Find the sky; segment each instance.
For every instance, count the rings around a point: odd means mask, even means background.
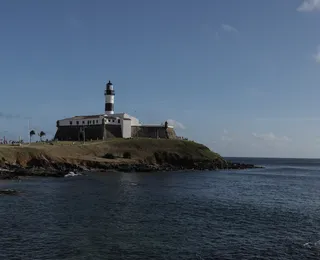
[[[128,113],[139,118],[144,123],[161,123],[166,120],[175,125],[178,135],[203,143],[223,156],[266,157],[320,158],[320,35],[319,31],[320,17],[320,0],[271,0],[267,1],[245,0],[240,1],[228,0],[134,0],[67,0],[44,1],[40,0],[1,0],[0,5],[0,88],[1,92],[0,115],[0,135],[9,139],[28,138],[28,125],[37,131],[46,131],[48,138],[54,137],[56,120],[77,115],[87,115],[104,113],[104,85],[111,79],[115,89],[115,111]]]

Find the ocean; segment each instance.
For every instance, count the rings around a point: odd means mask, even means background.
[[[62,178],[28,178],[21,181],[0,181],[0,189],[11,188],[20,191],[20,196],[0,196],[0,259],[46,260],[79,259],[241,259],[320,259],[320,160],[298,159],[259,159],[241,158],[234,161],[264,165],[265,169],[254,169],[239,171],[222,171],[159,173],[91,173],[85,176]]]

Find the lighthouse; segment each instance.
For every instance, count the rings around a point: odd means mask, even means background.
[[[114,114],[114,100],[115,92],[113,88],[113,84],[109,81],[106,85],[105,96],[105,114],[108,115]]]

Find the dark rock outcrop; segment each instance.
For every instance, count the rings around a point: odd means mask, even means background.
[[[18,191],[10,189],[6,189],[4,190],[0,190],[0,195],[18,195]]]

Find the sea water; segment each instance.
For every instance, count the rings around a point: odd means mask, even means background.
[[[18,181],[0,181],[0,189],[8,188],[20,191],[20,196],[0,196],[0,259],[28,259],[32,260],[59,259],[306,259],[320,259],[320,160],[269,159],[255,159],[245,158],[237,161],[265,165],[265,169],[255,169],[239,171],[187,172],[165,173],[91,173],[85,176],[78,176],[67,178],[29,178]]]

